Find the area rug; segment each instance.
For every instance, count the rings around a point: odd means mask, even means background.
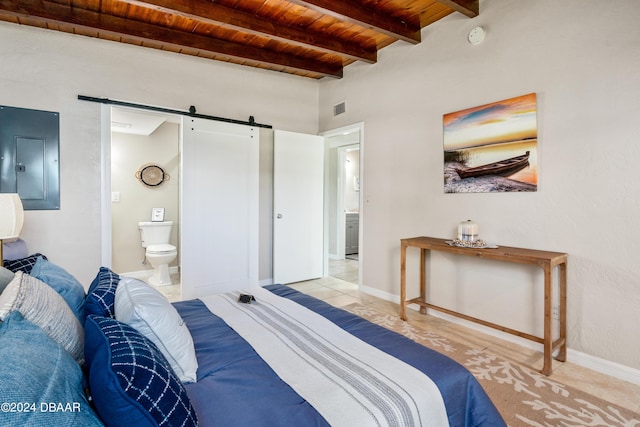
[[[509,426],[514,427],[524,426],[547,427],[555,426],[570,427],[610,426],[615,427],[640,427],[640,414],[616,406],[599,398],[553,380],[532,369],[500,358],[483,350],[473,348],[400,320],[399,316],[381,313],[370,307],[355,303],[342,308],[381,326],[399,333],[423,345],[450,357],[466,367],[480,382]]]

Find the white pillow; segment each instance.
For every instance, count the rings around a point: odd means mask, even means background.
[[[158,347],[182,382],[195,382],[198,365],[196,359],[194,345],[190,332],[177,311],[161,293],[147,284],[137,279],[122,277],[116,289],[114,306],[116,319],[131,326],[153,342]]]

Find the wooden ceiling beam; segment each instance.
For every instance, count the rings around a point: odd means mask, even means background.
[[[119,37],[157,46],[160,42],[178,49],[195,50],[225,58],[242,60],[252,65],[267,64],[274,65],[286,69],[313,73],[317,75],[338,78],[342,78],[343,68],[342,64],[332,64],[296,57],[242,44],[207,37],[137,21],[132,26],[130,20],[87,10],[72,7],[68,5],[41,0],[0,0],[0,16],[26,19],[28,23],[51,24],[70,24],[87,31],[97,31],[108,34],[112,37]]]
[[[401,40],[414,44],[420,43],[421,39],[420,26],[420,22],[407,22],[385,15],[383,15],[355,0],[288,0],[292,3],[300,5],[324,14],[332,16],[340,20],[346,21],[389,36]]]
[[[196,20],[219,26],[223,28],[239,31],[254,35],[266,37],[300,47],[342,56],[350,59],[373,63],[377,62],[377,50],[373,48],[365,48],[355,44],[342,41],[309,31],[277,24],[252,14],[205,0],[120,0],[121,2],[152,9],[166,13]]]
[[[473,18],[479,15],[479,0],[436,0],[440,3],[452,9],[461,13],[470,18]]]

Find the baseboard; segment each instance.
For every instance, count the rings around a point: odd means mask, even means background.
[[[381,299],[395,303],[399,303],[399,297],[393,294],[373,288],[360,284],[358,289],[363,292]]]
[[[604,359],[600,358],[569,348],[567,350],[567,360],[572,363],[633,384],[640,385],[640,370],[632,368]],[[442,313],[436,310],[428,310],[430,315],[455,323],[488,335],[493,336],[540,352],[544,351],[542,345],[510,334],[453,316]],[[399,296],[366,286],[360,285],[360,290],[373,296],[395,303],[399,303]],[[417,305],[410,305],[408,308],[417,310]]]
[[[139,279],[144,279],[149,278],[153,271],[153,269],[148,269],[150,270],[142,270],[130,272],[123,273],[119,273],[119,276],[128,277]],[[175,274],[179,273],[179,267],[177,266],[173,266],[169,268],[170,275],[171,274]]]
[[[593,356],[585,353],[570,349],[567,349],[567,358],[573,363],[613,377],[622,380],[638,385],[640,385],[640,370],[632,368],[610,361]]]

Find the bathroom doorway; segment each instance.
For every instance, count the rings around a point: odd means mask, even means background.
[[[326,149],[325,200],[326,260],[326,275],[361,285],[360,267],[362,260],[362,246],[361,185],[362,171],[360,166],[363,153],[362,150],[363,124],[357,124],[324,133]]]
[[[156,287],[171,300],[179,299],[181,293],[179,232],[180,228],[179,208],[180,192],[180,150],[181,116],[123,107],[111,107],[110,181],[111,201],[111,268],[122,275],[148,281],[154,269],[145,257],[145,249],[142,245],[138,226],[139,222],[164,220],[173,222],[169,243],[177,249],[177,258],[169,264],[171,285]],[[143,171],[153,171],[152,181],[144,179]]]

